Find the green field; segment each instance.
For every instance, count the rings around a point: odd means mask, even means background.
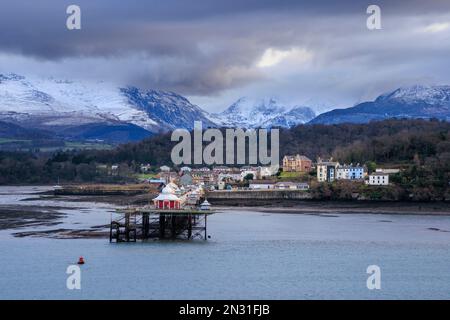
[[[155,173],[150,173],[146,174],[136,174],[135,177],[137,179],[152,179],[156,178],[157,174]]]
[[[16,151],[27,151],[31,149],[38,149],[42,152],[55,152],[61,150],[65,151],[70,150],[109,150],[115,147],[113,145],[101,142],[82,142],[74,141],[66,142],[46,140],[42,141],[36,141],[23,139],[5,138],[0,138],[0,149],[7,150],[11,148]]]
[[[281,172],[279,176],[280,178],[284,179],[293,178],[297,178],[301,177],[305,175],[305,173],[295,172]]]
[[[279,176],[278,177],[279,180],[284,181],[290,181],[305,182],[309,181],[310,177],[308,173],[300,172],[281,172]]]
[[[103,150],[108,150],[113,148],[113,145],[112,145],[105,143],[85,142],[66,142],[65,145],[65,149],[84,149]]]

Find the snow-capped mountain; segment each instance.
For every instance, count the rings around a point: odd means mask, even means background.
[[[210,119],[214,122],[221,126],[228,127],[253,128],[262,127],[272,127],[276,126],[285,127],[290,127],[299,124],[308,122],[315,117],[314,111],[308,107],[296,106],[286,106],[279,103],[273,98],[255,100],[243,97],[239,99],[224,111],[220,113],[211,114]]]
[[[158,91],[154,90],[144,91],[134,87],[121,88],[105,82],[85,82],[65,80],[60,80],[52,78],[35,78],[12,74],[4,75],[0,73],[0,120],[30,127],[49,129],[59,129],[76,126],[98,124],[126,124],[136,126],[151,132],[165,131],[177,128],[192,128],[195,120],[200,120],[208,125],[212,125],[204,111],[191,103],[185,98],[172,92]]]
[[[7,127],[17,135],[20,128],[29,136],[31,131],[65,137],[87,139],[97,138],[118,141],[138,140],[153,133],[181,128],[192,129],[195,121],[202,121],[204,128],[217,126],[246,128],[267,127],[290,127],[303,123],[321,123],[328,124],[346,122],[354,122],[361,123],[395,117],[402,118],[436,118],[450,120],[450,86],[416,86],[401,88],[380,96],[372,102],[365,102],[348,109],[337,109],[322,114],[315,118],[314,112],[311,108],[302,106],[289,106],[279,103],[275,98],[259,99],[241,98],[221,113],[209,114],[182,96],[172,92],[153,90],[143,90],[132,86],[120,87],[104,82],[62,80],[53,78],[26,77],[15,74],[0,74],[0,122],[13,125],[4,126],[2,135],[7,136]]]
[[[416,86],[398,88],[398,89],[392,92],[384,94],[378,97],[376,101],[395,101],[406,103],[422,103],[430,105],[435,105],[446,104],[450,103],[450,86],[434,86],[414,85]]]
[[[450,86],[425,86],[418,85],[414,86],[399,88],[393,91],[381,95],[373,101],[361,103],[353,107],[345,109],[337,109],[321,114],[309,123],[333,124],[346,122],[361,123],[365,123],[374,120],[381,120],[389,118],[422,118],[427,119],[432,118],[436,118],[450,121]]]
[[[129,104],[125,96],[121,95],[119,90],[100,82],[94,83],[84,83],[65,80],[29,78],[14,74],[0,75],[0,119],[35,126],[47,127],[80,125],[84,124],[108,121],[119,122],[129,122],[150,130],[157,126],[156,122],[148,117],[144,111]]]
[[[191,130],[194,126],[194,121],[201,121],[204,127],[214,127],[217,125],[208,118],[208,113],[197,106],[190,103],[189,100],[182,96],[171,92],[158,91],[154,90],[143,91],[135,87],[120,88],[121,93],[127,98],[128,103],[142,111],[144,111],[148,117],[159,125],[160,128],[166,129],[173,129],[182,128]]]
[[[274,99],[251,100],[247,98],[241,98],[223,112],[218,114],[209,114],[182,96],[172,92],[153,90],[143,90],[132,86],[119,87],[107,82],[95,81],[77,81],[49,78],[27,77],[11,73],[12,74],[0,74],[0,120],[26,128],[43,130],[63,136],[86,138],[121,136],[120,140],[138,139],[153,133],[172,130],[178,128],[192,129],[195,121],[202,121],[204,128],[222,126],[245,128],[280,126],[288,127],[311,120],[315,115],[309,107],[286,106],[279,103]]]

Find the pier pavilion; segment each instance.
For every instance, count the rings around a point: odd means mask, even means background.
[[[118,215],[117,219],[111,219],[110,232],[110,242],[136,242],[137,240],[160,239],[200,239],[207,240],[207,216],[214,213],[210,208],[210,204],[206,200],[200,205],[201,197],[198,197],[197,203],[192,203],[193,196],[188,193],[178,197],[170,186],[166,186],[157,197],[153,199],[153,204],[151,205],[138,208],[131,208],[117,211]],[[185,201],[188,199],[192,201]]]
[[[162,189],[162,191],[153,201],[156,209],[180,209],[181,207],[181,199],[176,195],[175,194],[175,190],[174,190],[169,186],[167,186]]]

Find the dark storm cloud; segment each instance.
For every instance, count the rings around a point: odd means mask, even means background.
[[[267,15],[276,16],[280,19],[289,19],[294,25],[301,19],[321,20],[331,16],[363,14],[370,1],[337,1],[333,0],[319,1],[284,0],[175,0],[153,1],[131,0],[126,1],[110,0],[74,0],[68,1],[42,0],[34,2],[23,0],[3,0],[0,15],[1,38],[0,49],[7,50],[52,59],[66,56],[83,55],[104,55],[121,53],[136,50],[145,50],[152,53],[163,54],[185,53],[193,50],[205,34],[214,34],[216,27],[228,26],[241,27],[241,31],[245,34],[247,28],[261,28]],[[414,0],[404,1],[375,1],[391,13],[400,14],[435,13],[450,9],[449,1],[422,1]],[[70,4],[78,4],[82,9],[83,31],[69,33],[65,28],[65,8]],[[253,20],[254,25],[248,25],[247,19]],[[197,30],[200,24],[202,31]]]
[[[320,86],[314,87],[313,83],[342,86],[340,78],[352,74],[355,79],[348,79],[344,92],[359,96],[361,87],[356,82],[366,84],[368,78],[378,82],[385,77],[383,87],[392,77],[392,70],[402,68],[403,76],[420,77],[426,69],[443,63],[449,46],[440,39],[435,41],[419,34],[414,34],[415,25],[409,25],[412,20],[425,25],[437,21],[450,11],[450,1],[394,1],[353,1],[237,0],[231,1],[201,0],[129,1],[107,0],[35,1],[2,1],[0,13],[0,53],[28,58],[37,63],[50,63],[57,73],[75,74],[79,76],[97,76],[142,86],[176,91],[190,95],[209,95],[255,83],[272,81],[271,75],[255,66],[267,48],[276,48],[282,50],[298,47],[312,53],[311,68],[291,80],[314,93],[320,92]],[[380,5],[383,13],[383,30],[377,34],[368,32],[365,26],[367,6],[373,3]],[[82,12],[82,30],[68,31],[65,26],[67,16],[65,10],[70,3],[80,5]],[[18,62],[16,67],[11,57],[0,61],[0,69],[20,67],[24,62]],[[371,66],[377,67],[371,74]],[[374,91],[381,89],[377,85]]]

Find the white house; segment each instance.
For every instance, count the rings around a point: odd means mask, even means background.
[[[386,173],[376,172],[369,175],[369,180],[365,182],[369,185],[375,185],[380,186],[385,185],[389,185],[389,174]]]
[[[161,166],[160,169],[161,172],[170,172],[171,168],[167,166],[163,165],[165,166]]]
[[[309,189],[309,185],[306,183],[288,182],[279,182],[275,184],[275,189],[284,190],[307,190]]]
[[[258,178],[270,177],[270,176],[274,175],[278,172],[279,166],[277,166],[273,165],[273,166],[262,167],[258,167]]]
[[[150,171],[151,171],[151,166],[152,165],[148,164],[143,165],[145,164],[141,165],[140,170],[142,173],[146,173]]]
[[[220,173],[217,180],[220,181],[227,180],[242,181],[242,177],[240,172],[236,173],[232,172],[228,173]]]
[[[150,183],[161,184],[165,184],[166,182],[166,180],[164,179],[149,179],[148,182]]]
[[[261,180],[262,181],[254,180],[253,181],[249,183],[249,189],[254,190],[261,190],[274,189],[275,187],[275,182],[271,181],[267,181]]]
[[[376,173],[395,174],[400,172],[400,169],[384,169],[378,168],[377,170],[376,168]]]

